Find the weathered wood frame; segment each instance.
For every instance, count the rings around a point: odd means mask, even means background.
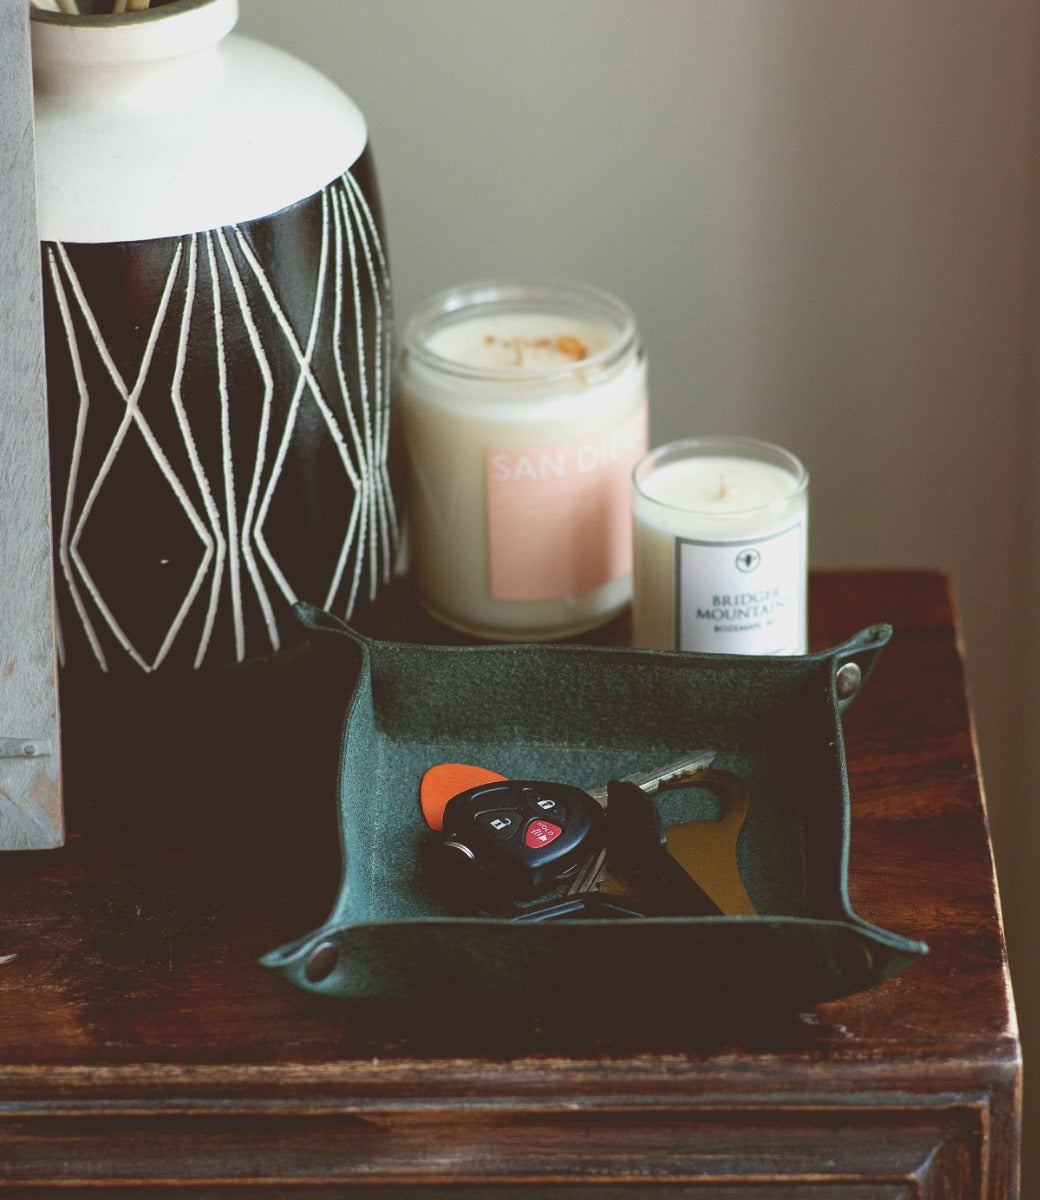
[[[0,0],[0,243],[0,850],[54,848],[64,840],[62,803],[50,523],[50,493],[39,242],[36,216],[31,65],[29,46],[29,8],[27,0]]]

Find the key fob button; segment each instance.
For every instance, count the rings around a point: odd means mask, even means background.
[[[460,794],[468,798],[463,807],[471,813],[475,813],[516,806],[520,800],[514,785],[509,780],[481,786]]]
[[[551,820],[557,823],[563,823],[566,818],[566,805],[560,799],[531,788],[525,788],[523,794],[527,810],[534,815],[540,816]]]
[[[517,834],[523,823],[523,816],[519,811],[508,809],[493,809],[478,814],[475,818],[476,824],[494,837],[502,840],[506,840]]]
[[[525,829],[524,838],[526,846],[532,849],[538,849],[547,846],[558,838],[563,831],[561,826],[540,818],[538,818],[529,822]]]

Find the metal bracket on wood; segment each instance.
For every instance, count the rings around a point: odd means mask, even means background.
[[[0,738],[0,758],[31,758],[48,757],[53,753],[50,738]]]

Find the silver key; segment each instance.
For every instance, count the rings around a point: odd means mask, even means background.
[[[716,751],[702,750],[675,761],[660,769],[627,776],[623,781],[634,783],[647,793],[652,794],[667,784],[677,785],[694,779],[710,767],[716,756]],[[606,861],[606,850],[602,849],[587,860],[567,889],[566,895],[574,895],[595,889],[605,873]],[[604,786],[588,790],[588,794],[602,807],[606,807],[608,789]]]

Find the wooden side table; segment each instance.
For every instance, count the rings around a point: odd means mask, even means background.
[[[0,862],[0,1184],[14,1196],[444,1197],[465,1184],[474,1195],[532,1198],[651,1196],[790,1198],[983,1197],[1004,1200],[1017,1196],[1021,1060],[952,601],[947,580],[935,572],[817,572],[810,591],[813,646],[835,644],[860,627],[888,619],[897,633],[845,720],[852,801],[851,901],[857,912],[880,925],[929,942],[931,954],[877,989],[809,1011],[730,1030],[644,1028],[588,1040],[544,1027],[499,1029],[492,1013],[480,1028],[402,1030],[293,989],[255,965],[259,954],[317,925],[333,900],[339,866],[331,786],[333,764],[317,717],[301,702],[297,724],[273,715],[261,688],[237,714],[204,705],[166,746],[157,715],[145,712],[138,732],[111,720],[67,755],[70,839],[63,850],[5,855]],[[388,626],[416,628],[403,609],[386,616]]]

